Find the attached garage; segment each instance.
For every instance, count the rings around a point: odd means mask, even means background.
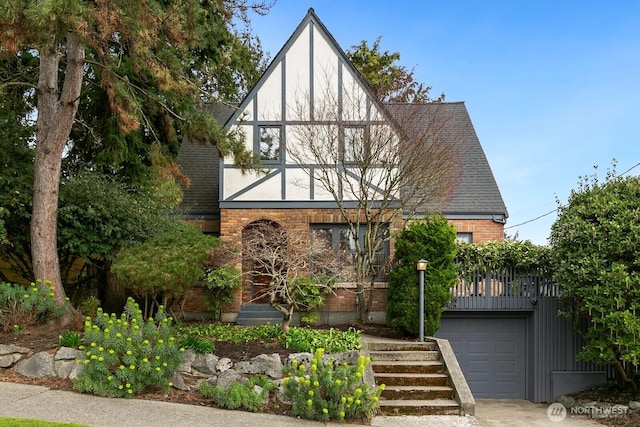
[[[508,315],[491,313],[461,316],[450,316],[446,312],[441,320],[441,327],[435,336],[449,340],[474,397],[478,398],[527,399],[527,319],[526,314],[519,315],[515,314]]]

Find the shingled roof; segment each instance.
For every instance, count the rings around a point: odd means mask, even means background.
[[[502,222],[508,215],[506,207],[491,169],[470,118],[464,102],[444,102],[440,103],[413,104],[405,103],[389,103],[384,105],[399,124],[411,117],[409,133],[419,134],[426,133],[435,117],[442,122],[442,129],[439,143],[454,144],[456,148],[457,159],[459,174],[456,185],[446,200],[435,205],[428,206],[429,210],[439,212],[451,219],[462,219],[476,217],[491,217],[497,221]]]
[[[184,189],[184,196],[181,206],[185,211],[187,219],[219,219],[220,215],[219,200],[219,154],[217,148],[209,144],[194,141],[184,138],[177,160],[183,173],[190,179],[191,183],[189,188]],[[218,123],[222,126],[226,123],[236,110],[233,106],[219,104],[209,107],[212,114]]]
[[[429,210],[439,212],[452,219],[480,217],[490,217],[498,221],[506,219],[508,215],[506,207],[491,169],[463,101],[421,104],[403,104],[393,103],[384,105],[395,119],[399,122],[410,114],[414,132],[425,132],[433,117],[446,118],[441,143],[456,144],[457,162],[460,169],[456,187],[445,202],[429,206]],[[220,214],[219,201],[219,157],[217,149],[212,146],[186,140],[183,144],[178,159],[183,171],[191,179],[191,185],[185,192],[182,205],[186,212],[188,218],[218,219]],[[228,106],[217,106],[210,109],[221,125],[227,122],[234,112],[235,108]]]

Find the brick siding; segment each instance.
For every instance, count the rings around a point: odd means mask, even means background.
[[[459,233],[472,233],[473,243],[486,243],[492,241],[504,241],[504,225],[490,220],[449,220],[451,222]]]
[[[276,222],[292,232],[302,236],[309,236],[309,224],[335,224],[344,223],[341,214],[334,209],[222,209],[219,231],[222,239],[239,245],[242,241],[242,230],[253,222],[263,220]],[[450,220],[458,232],[466,232],[473,233],[473,242],[482,243],[494,240],[503,240],[503,225],[489,220]],[[347,286],[336,290],[335,295],[330,295],[321,311],[325,313],[356,311],[356,299],[355,288]],[[250,303],[251,297],[251,283],[247,281],[235,294],[234,300],[225,307],[224,312],[231,313],[238,313],[242,304]],[[386,284],[378,284],[373,291],[374,295],[372,311],[379,311],[384,312],[386,305]],[[242,265],[241,254],[236,262],[236,268],[241,269]],[[403,222],[398,222],[391,228],[397,230],[403,226]],[[393,252],[393,241],[390,246]]]

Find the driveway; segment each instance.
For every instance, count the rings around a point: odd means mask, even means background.
[[[508,400],[476,399],[475,417],[478,423],[482,427],[574,427],[597,426],[602,427],[602,424],[596,422],[588,418],[575,416],[556,410],[554,413],[553,409],[549,410],[549,404],[538,404],[525,400]],[[548,416],[548,409],[550,413]]]

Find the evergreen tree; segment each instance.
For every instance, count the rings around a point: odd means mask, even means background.
[[[419,297],[418,274],[415,264],[422,258],[429,262],[425,273],[424,302],[424,331],[426,335],[433,335],[439,327],[440,317],[451,297],[450,290],[457,280],[458,270],[454,261],[457,248],[455,240],[456,232],[452,225],[441,215],[433,215],[424,220],[410,223],[398,236],[395,243],[394,263],[388,278],[389,287],[387,295],[386,324],[396,330],[408,335],[417,335],[419,330]]]
[[[2,89],[22,84],[35,90],[37,98],[37,125],[33,140],[35,147],[33,193],[30,232],[30,244],[35,278],[52,281],[57,306],[64,306],[66,297],[60,274],[56,235],[58,199],[63,155],[72,141],[77,148],[84,142],[91,144],[91,138],[72,138],[72,129],[79,112],[91,112],[83,96],[97,86],[104,99],[95,101],[101,112],[109,111],[100,117],[82,113],[90,133],[98,134],[95,123],[100,122],[108,131],[95,141],[120,154],[120,158],[134,158],[123,154],[140,152],[135,149],[129,150],[128,141],[117,134],[128,135],[138,132],[146,142],[168,143],[167,153],[177,153],[175,148],[185,134],[196,131],[200,140],[215,145],[222,155],[232,155],[240,165],[250,166],[253,160],[240,141],[226,137],[213,118],[197,109],[203,89],[211,86],[235,60],[250,67],[237,52],[244,46],[230,27],[237,15],[247,23],[247,10],[261,7],[242,0],[206,0],[195,2],[144,2],[121,0],[76,0],[64,1],[17,0],[0,4],[0,60],[9,61],[26,52],[31,52],[38,61],[37,84],[30,84],[24,75],[17,73],[1,83]],[[218,91],[219,95],[240,80],[232,69]],[[105,145],[106,135],[116,137]],[[63,321],[70,321],[68,314]]]

